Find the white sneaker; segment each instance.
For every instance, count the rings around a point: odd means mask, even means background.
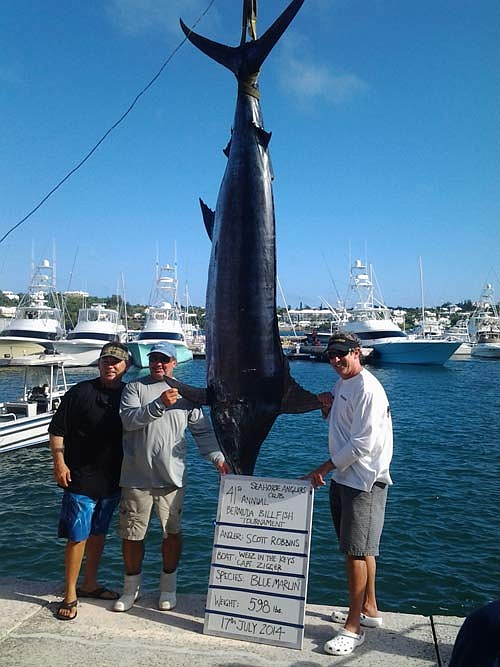
[[[177,570],[171,573],[162,572],[160,576],[160,594],[158,608],[163,611],[168,611],[172,609],[176,606],[176,592]]]
[[[173,609],[176,605],[176,592],[161,592],[160,594],[158,606],[161,611],[168,611]]]
[[[139,596],[142,574],[140,573],[137,575],[125,575],[124,580],[123,592],[120,598],[116,600],[113,606],[113,610],[119,612],[124,612],[130,609]]]

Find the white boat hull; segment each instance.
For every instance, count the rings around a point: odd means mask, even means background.
[[[65,367],[73,365],[70,363],[71,359],[68,355],[56,354],[50,354],[42,353],[40,354],[33,354],[20,357],[14,357],[7,363],[4,365],[19,366],[44,366],[51,363],[62,363]]]
[[[0,365],[11,365],[12,359],[30,355],[43,353],[45,349],[43,345],[29,341],[20,341],[17,339],[13,340],[9,339],[6,343],[5,339],[0,339]]]
[[[57,353],[67,357],[65,364],[66,367],[77,367],[92,366],[96,365],[102,348],[107,341],[92,341],[86,342],[78,341],[59,341],[54,346]]]
[[[473,344],[471,343],[465,342],[461,342],[460,346],[459,347],[453,354],[454,357],[461,356],[469,356],[472,354]]]
[[[500,358],[500,343],[477,343],[471,352],[472,356],[483,358]]]
[[[53,412],[42,414],[36,417],[24,417],[7,421],[0,420],[0,452],[5,452],[27,447],[41,445],[49,442],[48,427],[53,416]]]

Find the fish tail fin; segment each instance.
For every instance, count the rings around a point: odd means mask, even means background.
[[[205,54],[234,73],[238,80],[245,80],[250,76],[258,73],[262,64],[280,38],[303,4],[304,0],[293,0],[265,33],[258,39],[244,43],[237,47],[231,47],[208,39],[196,33],[188,28],[180,18],[180,24],[183,31],[189,41]]]
[[[284,390],[280,412],[282,414],[299,414],[322,408],[322,405],[319,400],[317,395],[305,389],[293,379],[290,373],[289,362],[285,357],[285,367]]]

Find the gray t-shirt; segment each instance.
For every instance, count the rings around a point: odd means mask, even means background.
[[[133,488],[159,488],[174,485],[180,488],[184,486],[186,473],[185,461],[187,445],[185,437],[186,427],[191,432],[203,457],[212,462],[223,461],[224,457],[218,446],[214,432],[209,419],[204,415],[203,411],[182,397],[171,407],[165,407],[159,397],[168,387],[164,381],[156,381],[148,376],[127,384],[123,392],[120,407],[120,415],[123,426],[123,461],[120,482],[120,487]]]

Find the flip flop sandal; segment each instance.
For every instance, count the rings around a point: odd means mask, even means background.
[[[379,616],[377,617],[371,617],[361,613],[360,616],[360,625],[365,627],[372,628],[378,628],[382,627],[383,623],[383,618]],[[347,619],[347,613],[339,610],[334,610],[331,615],[331,620],[334,622],[344,624]]]
[[[363,644],[365,637],[364,633],[362,631],[358,636],[357,634],[344,629],[342,629],[334,638],[325,643],[324,648],[325,652],[331,655],[342,656],[349,655],[358,647]]]
[[[118,593],[104,587],[100,587],[92,591],[85,591],[80,588],[77,588],[77,593],[78,597],[85,598],[89,598],[105,600],[116,600],[120,597]]]
[[[55,615],[58,620],[68,621],[73,620],[77,617],[77,611],[78,599],[70,602],[62,602],[59,606]],[[75,611],[74,615],[62,615],[60,610],[72,610],[74,609]]]

